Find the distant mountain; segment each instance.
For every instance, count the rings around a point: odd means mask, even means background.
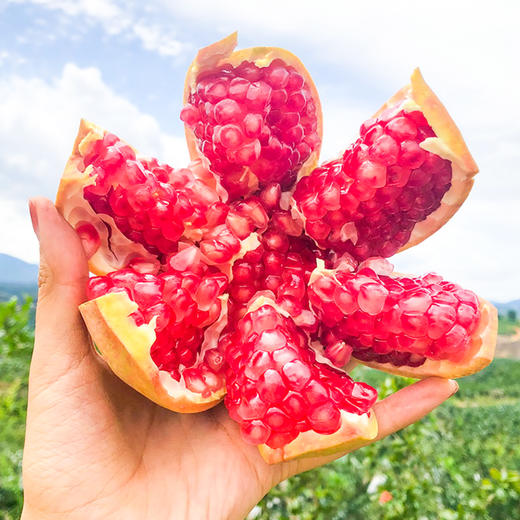
[[[12,256],[0,253],[0,283],[2,284],[6,283],[11,284],[37,284],[38,269],[38,265],[25,262]]]
[[[37,283],[30,283],[20,284],[14,283],[0,282],[0,302],[9,300],[13,297],[17,297],[19,301],[20,300],[24,300],[25,296],[30,296],[34,300],[36,300],[38,290]]]
[[[35,299],[37,293],[37,288],[38,266],[34,264],[30,264],[12,256],[0,253],[0,301],[6,301],[15,296],[22,300],[27,294]]]
[[[499,313],[499,314],[503,315],[507,313],[508,311],[512,310],[516,311],[517,315],[520,316],[520,299],[516,299],[518,300],[515,300],[503,303],[499,302],[492,302],[493,304],[497,309]]]

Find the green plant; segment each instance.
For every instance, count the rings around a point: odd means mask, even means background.
[[[0,453],[0,518],[7,520],[18,518],[21,512],[22,500],[21,467],[27,399],[27,385],[29,366],[34,338],[34,333],[30,323],[32,304],[31,298],[27,298],[24,302],[20,303],[15,299],[0,304],[0,390]]]
[[[385,520],[412,519],[474,520],[509,519],[519,518],[520,490],[516,468],[520,467],[520,451],[515,434],[520,428],[520,406],[515,382],[520,374],[520,361],[498,360],[483,372],[460,380],[460,390],[458,395],[423,420],[378,443],[348,455],[328,466],[297,476],[280,485],[269,493],[251,516],[260,519],[286,520],[299,519],[352,519],[380,518]],[[365,380],[377,387],[382,395],[386,395],[409,383],[405,380],[360,367],[356,371],[356,378]],[[389,501],[380,503],[382,492]],[[485,405],[479,405],[484,398],[489,399]]]
[[[520,498],[520,449],[516,435],[520,428],[520,361],[498,359],[480,373],[461,379],[459,392],[448,402],[422,421],[378,443],[353,453],[327,466],[296,476],[273,489],[255,509],[254,514],[258,520],[359,520],[363,519],[404,520],[477,520],[518,519]],[[21,467],[27,393],[27,377],[34,335],[30,321],[31,301],[21,303],[14,301],[0,303],[0,438],[0,520],[14,520],[19,518],[23,499],[21,477]],[[355,376],[378,388],[383,397],[412,381],[358,366]],[[381,494],[389,498],[388,502],[380,503]]]

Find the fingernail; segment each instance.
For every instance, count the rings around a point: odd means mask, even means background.
[[[458,382],[454,380],[450,380],[451,387],[452,389],[452,393],[450,394],[450,398],[452,396],[458,391],[459,387]]]
[[[40,239],[39,232],[38,218],[36,204],[34,200],[30,198],[29,203],[29,208],[31,220],[34,232],[39,240]]]

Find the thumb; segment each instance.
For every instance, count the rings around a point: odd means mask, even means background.
[[[36,312],[35,344],[31,369],[31,381],[36,382],[53,381],[80,363],[83,358],[90,353],[90,343],[78,307],[86,298],[86,286],[88,279],[88,270],[87,261],[79,238],[75,232],[61,216],[49,200],[42,198],[35,198],[28,201],[33,227],[40,243],[40,263],[38,300]]]

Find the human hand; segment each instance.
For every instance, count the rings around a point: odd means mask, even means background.
[[[126,385],[109,371],[93,350],[77,306],[85,301],[88,269],[80,239],[47,199],[33,199],[30,204],[33,225],[40,242],[40,285],[36,317],[36,339],[30,372],[27,423],[23,468],[25,499],[22,520],[140,519],[241,519],[275,485],[288,477],[326,463],[345,454],[302,459],[275,465],[266,465],[256,448],[243,442],[237,424],[231,420],[222,404],[206,412],[195,414],[176,414],[158,406]],[[377,403],[374,408],[379,424],[379,439],[418,420],[456,392],[457,384],[453,381],[430,377],[401,390]]]

